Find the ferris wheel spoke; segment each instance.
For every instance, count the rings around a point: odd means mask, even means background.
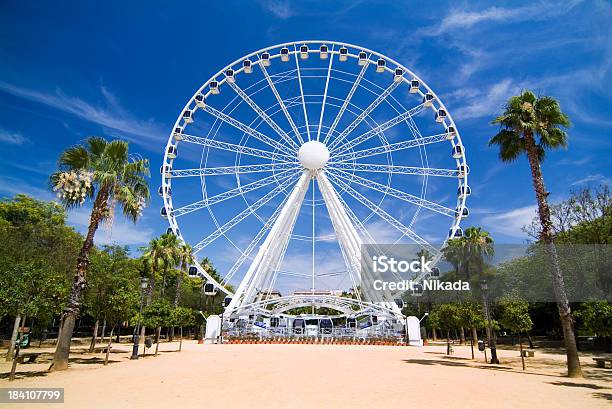
[[[278,217],[286,201],[286,197],[279,205],[265,223],[260,230],[241,254],[223,279],[222,284],[227,284],[233,277],[237,271],[241,268],[244,263],[251,255],[265,235],[271,228]]]
[[[331,144],[329,148],[332,150],[341,142],[345,139],[347,135],[355,129],[368,115],[390,95],[401,82],[397,81],[393,81],[392,84],[383,91],[365,110],[361,112],[357,118],[345,129],[341,132],[338,136]]]
[[[195,253],[197,253],[221,236],[230,230],[261,207],[270,201],[284,190],[289,187],[292,182],[299,177],[300,173],[298,172],[285,180],[261,198],[249,206],[244,210],[199,242],[193,247]]]
[[[238,93],[243,100],[280,136],[284,139],[283,140],[295,150],[299,149],[299,147],[279,125],[266,114],[266,112],[257,105],[235,82],[229,82],[230,87],[237,93]]]
[[[420,104],[384,123],[347,142],[336,147],[332,152],[342,152],[347,151],[368,140],[377,134],[386,130],[413,117],[424,110],[425,106],[424,104]]]
[[[346,162],[331,162],[327,165],[332,169],[337,169],[351,172],[355,171],[372,172],[411,175],[430,176],[451,177],[458,178],[460,174],[460,170],[414,167],[377,164],[365,164]]]
[[[342,162],[351,161],[359,159],[406,149],[442,142],[452,138],[452,135],[448,133],[443,133],[434,135],[395,143],[357,151],[332,156],[333,162]]]
[[[272,152],[264,150],[215,140],[187,134],[180,134],[184,142],[187,142],[200,145],[211,148],[216,148],[236,153],[249,155],[260,158],[292,163],[295,162],[295,155],[287,155],[277,152]]]
[[[189,169],[174,169],[169,172],[173,178],[209,176],[217,175],[240,174],[262,172],[269,172],[296,169],[299,169],[299,162],[295,162],[291,163],[287,162],[282,162],[280,163],[259,164],[251,165],[242,165],[218,167],[199,168]]]
[[[449,217],[455,217],[455,210],[449,208],[414,195],[409,194],[393,188],[389,186],[372,181],[353,174],[348,173],[344,171],[336,169],[334,173],[336,177],[350,182],[354,182],[362,186],[410,203],[415,205],[420,206]]]
[[[230,116],[219,111],[207,104],[202,109],[222,121],[252,136],[256,139],[289,155],[293,155],[293,151],[288,147],[252,128],[246,125]]]
[[[269,86],[278,102],[278,103],[286,117],[296,137],[302,145],[304,141],[287,108],[268,72],[266,68],[263,64],[259,64],[259,68],[260,67],[269,85]]]
[[[339,122],[347,108],[355,92],[358,88],[361,81],[362,80],[369,65],[369,55],[368,58],[357,77],[352,86],[343,103],[332,124],[327,133],[323,143],[327,144],[327,143],[335,130]]]
[[[276,174],[274,174],[262,179],[231,189],[227,191],[207,198],[178,208],[173,211],[174,216],[177,217],[208,207],[212,205],[241,195],[272,184],[277,183],[291,177],[291,170],[287,170]],[[297,170],[298,168],[293,169]]]
[[[353,188],[348,184],[332,172],[327,172],[331,180],[344,190],[351,196],[375,213],[382,219],[402,233],[402,234],[429,251],[434,255],[439,252],[437,249],[422,238],[412,230],[396,219]]]
[[[320,137],[321,130],[325,109],[328,92],[329,82],[331,76],[331,72],[334,55],[333,52],[334,47],[332,47],[330,59],[328,68],[326,81],[320,114],[319,124],[317,130],[317,141],[319,141]]]
[[[303,88],[301,72],[298,56],[297,47],[294,45],[295,54],[294,52],[296,66],[297,70],[300,93],[302,101],[303,112],[304,114],[306,131],[307,133],[308,139],[310,142],[311,138],[309,124],[306,105]]]

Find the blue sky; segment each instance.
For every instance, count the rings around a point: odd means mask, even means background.
[[[473,2],[337,1],[290,1],[160,2],[154,5],[131,2],[63,2],[50,8],[49,3],[5,1],[0,4],[0,143],[4,153],[0,184],[0,196],[26,193],[42,199],[53,199],[46,182],[60,151],[92,134],[129,139],[133,151],[151,159],[153,190],[159,185],[158,170],[168,134],[187,99],[220,68],[245,54],[281,42],[314,39],[326,39],[362,45],[399,61],[426,81],[443,100],[460,129],[472,172],[470,176],[473,194],[469,201],[472,214],[464,225],[479,224],[492,232],[498,242],[522,242],[525,238],[520,228],[534,216],[534,199],[528,166],[524,159],[509,165],[498,162],[496,151],[485,144],[497,129],[488,123],[500,111],[505,99],[525,88],[557,97],[572,121],[568,150],[551,153],[544,164],[545,180],[553,201],[567,197],[570,191],[590,184],[611,183],[610,160],[612,149],[612,108],[610,90],[612,55],[612,5],[607,1]],[[166,229],[166,222],[157,216],[162,200],[156,194],[142,221],[135,226],[118,219],[112,231],[100,231],[98,243],[115,241],[137,247]],[[87,221],[87,209],[71,212],[70,222],[82,231]]]

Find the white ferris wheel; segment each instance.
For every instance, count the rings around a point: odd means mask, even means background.
[[[207,293],[226,292],[226,310],[231,314],[259,311],[282,313],[298,306],[328,306],[348,315],[359,309],[398,314],[397,307],[365,300],[359,292],[360,245],[364,243],[413,243],[437,257],[446,239],[463,235],[459,222],[469,214],[465,201],[470,192],[465,151],[457,128],[444,104],[423,80],[395,60],[363,47],[332,41],[300,41],[267,47],[232,62],[209,79],[191,97],[177,119],[166,146],[161,174],[162,215],[168,219],[170,231],[192,246],[197,259],[208,256],[218,265],[225,264],[218,281],[196,262],[189,273],[205,278]],[[338,292],[352,291],[350,299]],[[278,290],[282,296],[271,297]]]

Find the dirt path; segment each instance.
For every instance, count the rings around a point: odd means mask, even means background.
[[[536,352],[536,357],[528,359],[528,373],[522,373],[516,351],[499,351],[503,365],[495,368],[483,363],[482,355],[477,351],[477,361],[469,360],[469,347],[455,347],[455,355],[446,358],[443,346],[430,346],[422,348],[404,347],[325,345],[200,345],[188,340],[181,353],[170,352],[177,344],[162,344],[160,356],[132,361],[128,359],[128,347],[121,345],[126,352],[112,355],[113,363],[105,368],[95,362],[88,364],[80,355],[70,370],[44,376],[24,377],[10,384],[4,379],[0,379],[0,387],[65,387],[65,404],[51,407],[82,409],[95,408],[167,408],[171,407],[208,409],[223,408],[351,408],[468,408],[473,409],[516,408],[609,408],[612,401],[612,370],[594,369],[590,358],[582,359],[591,378],[579,381],[563,378],[563,355]],[[44,371],[46,363],[22,365],[21,370]],[[11,403],[10,408],[31,407],[41,409],[41,404],[20,405]],[[8,365],[2,362],[0,372],[6,372]]]

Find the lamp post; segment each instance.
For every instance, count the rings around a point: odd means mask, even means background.
[[[133,341],[133,350],[130,359],[137,360],[139,356],[138,357],[139,341],[139,335],[141,322],[141,318],[144,298],[144,294],[145,290],[148,286],[148,280],[145,276],[141,280],[141,297],[139,311],[138,319],[136,327],[134,328]]]
[[[491,364],[499,364],[496,351],[495,339],[490,311],[489,310],[487,293],[488,287],[486,280],[482,280],[481,285],[483,304],[483,309],[487,323],[487,341],[491,350]]]

